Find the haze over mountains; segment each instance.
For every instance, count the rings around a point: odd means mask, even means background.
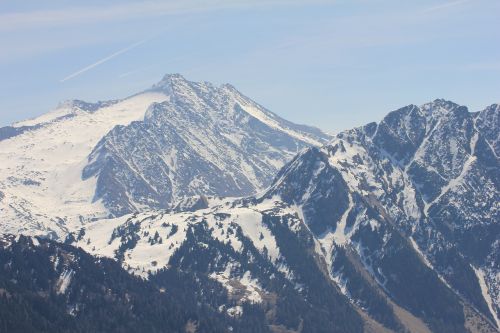
[[[156,302],[184,314],[170,321],[172,331],[232,332],[496,332],[500,327],[500,167],[500,106],[495,104],[477,113],[443,99],[420,106],[410,105],[390,113],[379,123],[371,123],[330,137],[319,130],[285,121],[236,91],[234,87],[190,82],[178,75],[169,75],[149,90],[123,100],[90,104],[73,100],[50,114],[0,130],[2,232],[6,233],[49,236],[67,244],[35,238],[5,236],[0,254],[4,269],[3,287],[19,304],[27,304],[28,312],[43,318],[44,326],[70,330],[33,306],[33,299],[52,306],[53,312],[71,319],[72,329],[78,327],[77,318],[96,319],[87,292],[98,302],[105,302],[101,289],[118,300],[116,307],[107,305],[112,317],[131,304],[123,330],[141,325],[132,318],[149,318],[151,331],[163,329],[153,309],[139,306],[144,292]],[[43,274],[31,268],[37,257],[50,267]],[[92,290],[81,291],[82,280],[92,284]],[[110,270],[107,280],[96,272]],[[112,287],[119,279],[127,288]],[[15,264],[18,257],[27,258],[25,264]],[[102,257],[116,259],[108,264]],[[51,296],[39,298],[41,292]]]

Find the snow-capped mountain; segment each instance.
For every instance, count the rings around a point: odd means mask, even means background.
[[[279,172],[270,186],[256,197],[206,202],[203,198],[184,203],[188,211],[161,210],[127,215],[90,224],[69,234],[67,242],[81,247],[93,254],[116,258],[129,272],[154,279],[155,273],[167,270],[193,271],[221,282],[240,307],[223,309],[227,314],[241,313],[243,304],[254,304],[266,309],[272,308],[272,300],[295,299],[297,306],[286,310],[290,319],[268,323],[290,331],[316,332],[314,316],[303,309],[313,309],[317,314],[329,314],[325,318],[336,318],[340,313],[328,313],[335,304],[342,309],[342,299],[347,298],[363,319],[363,330],[374,332],[495,332],[499,329],[500,301],[500,243],[498,134],[500,107],[494,104],[483,111],[471,113],[464,107],[441,99],[421,106],[411,105],[390,113],[382,121],[340,133],[329,143],[321,147],[312,147],[301,152]],[[331,319],[332,329],[328,332],[343,331]]]
[[[64,239],[66,244],[35,238],[5,236],[0,240],[1,300],[16,295],[13,305],[42,320],[43,326],[74,331],[50,318],[67,316],[69,325],[80,325],[70,318],[97,320],[103,313],[91,311],[97,303],[105,303],[113,317],[120,312],[133,319],[122,323],[136,328],[136,316],[151,319],[151,329],[165,330],[153,303],[184,315],[170,322],[179,331],[224,332],[496,332],[500,327],[500,130],[500,106],[496,104],[473,114],[455,103],[439,100],[420,106],[411,105],[389,113],[382,121],[329,136],[316,129],[285,121],[236,91],[233,86],[191,82],[178,75],[168,75],[151,89],[125,99],[95,103],[72,101],[43,116],[0,129],[0,206],[2,233],[38,235]],[[51,309],[40,312],[35,299]],[[100,257],[114,258],[118,264]],[[95,256],[91,258],[76,246]]]
[[[279,173],[267,196],[280,195],[283,201],[301,206],[305,220],[325,248],[327,260],[336,279],[344,282],[346,295],[355,295],[356,291],[350,283],[349,271],[342,265],[335,267],[337,247],[341,246],[353,252],[378,284],[396,299],[402,300],[410,296],[404,294],[415,275],[406,275],[416,268],[408,266],[410,252],[417,253],[425,265],[451,290],[473,308],[479,311],[499,328],[500,300],[500,273],[499,260],[500,233],[499,194],[500,166],[497,154],[500,107],[495,104],[480,112],[471,113],[464,107],[441,99],[419,107],[411,105],[390,113],[378,124],[372,123],[360,128],[341,133],[329,144],[320,149],[311,149],[301,154]],[[423,307],[420,311],[429,315],[429,308]],[[422,287],[429,288],[430,283],[422,283]],[[409,303],[406,308],[416,305]]]
[[[175,74],[166,76],[150,89],[125,99],[95,103],[72,101],[64,103],[50,113],[0,129],[0,208],[3,232],[34,234],[65,234],[69,228],[88,221],[149,209],[175,207],[187,197],[201,194],[215,196],[240,196],[252,194],[270,184],[274,174],[302,148],[312,145],[321,145],[330,137],[315,128],[293,124],[272,113],[243,95],[230,85],[217,87],[209,83],[195,83]]]
[[[90,155],[89,162],[83,170],[83,179],[97,178],[96,200],[101,200],[113,215],[120,215],[148,208],[167,208],[179,198],[201,194],[229,197],[249,195],[269,185],[276,172],[300,150],[309,145],[322,145],[328,137],[315,129],[290,123],[269,112],[241,94],[230,85],[216,87],[211,84],[190,82],[178,75],[169,75],[153,87],[153,91],[162,92],[170,97],[166,102],[151,104],[141,122],[134,122],[127,126],[117,126],[101,139]]]

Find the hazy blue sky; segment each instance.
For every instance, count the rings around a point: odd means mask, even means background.
[[[147,88],[160,79],[166,73],[180,73],[189,79],[233,84],[242,92],[271,110],[293,121],[316,125],[326,130],[335,131],[378,120],[387,112],[407,104],[420,104],[439,97],[449,99],[477,110],[500,100],[500,0],[432,0],[410,1],[352,0],[338,1],[304,0],[134,1],[16,1],[0,1],[0,126],[47,112],[63,100],[76,98],[91,101],[124,97]]]

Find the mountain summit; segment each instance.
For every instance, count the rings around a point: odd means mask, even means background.
[[[94,286],[89,290],[112,290],[119,302],[107,309],[117,314],[123,306],[131,316],[156,319],[155,307],[128,306],[142,303],[145,296],[191,314],[169,323],[194,328],[196,317],[215,331],[290,332],[496,332],[500,326],[500,229],[499,106],[494,104],[479,112],[470,112],[466,107],[441,99],[420,106],[409,105],[389,113],[383,120],[329,136],[314,128],[288,122],[246,97],[231,86],[189,81],[173,73],[146,91],[125,99],[91,104],[77,100],[64,103],[51,113],[0,130],[0,205],[3,233],[51,236],[59,241],[3,235],[0,239],[0,261],[4,263],[4,293],[29,305],[23,313],[38,314],[56,327],[55,317],[99,318],[80,284],[82,280]],[[91,291],[102,302],[109,300],[108,292]],[[105,268],[110,280],[103,285],[98,273]],[[36,304],[46,304],[52,311],[40,313]],[[123,280],[128,289],[111,287]],[[40,261],[50,269],[39,272]],[[186,300],[175,306],[175,298]],[[101,258],[113,257],[114,263]]]
[[[12,232],[59,233],[74,223],[151,209],[172,207],[185,197],[197,195],[224,196],[239,196],[250,195],[270,184],[275,173],[300,150],[311,145],[319,146],[328,141],[329,136],[312,127],[294,124],[279,117],[248,98],[229,85],[218,87],[209,83],[190,82],[178,74],[167,75],[150,89],[121,100],[91,103],[76,100],[64,103],[50,113],[0,129],[0,209],[4,218],[3,230]]]
[[[68,240],[94,254],[115,257],[130,272],[154,279],[155,273],[164,270],[194,271],[220,281],[240,305],[252,303],[269,310],[268,322],[273,325],[283,325],[290,331],[323,332],[355,332],[355,328],[338,327],[342,317],[354,308],[386,328],[374,332],[466,332],[494,332],[500,327],[499,280],[499,190],[498,131],[499,107],[491,106],[480,112],[470,113],[466,107],[440,100],[420,106],[410,105],[389,113],[382,121],[339,133],[328,144],[303,150],[279,171],[271,185],[256,197],[223,200],[190,212],[149,212],[98,222],[70,235]],[[343,308],[343,298],[350,300],[351,309]],[[322,330],[315,325],[319,319],[328,329]],[[372,332],[373,324],[365,322],[365,331]],[[272,317],[271,313],[284,313],[288,315]],[[286,302],[294,298],[293,307]],[[351,323],[357,323],[359,319],[351,318]]]

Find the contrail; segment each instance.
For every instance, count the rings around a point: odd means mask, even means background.
[[[146,39],[135,43],[110,55],[98,61],[79,70],[60,80],[61,83],[71,79],[79,75],[112,59],[139,46],[148,41],[150,39]]]

